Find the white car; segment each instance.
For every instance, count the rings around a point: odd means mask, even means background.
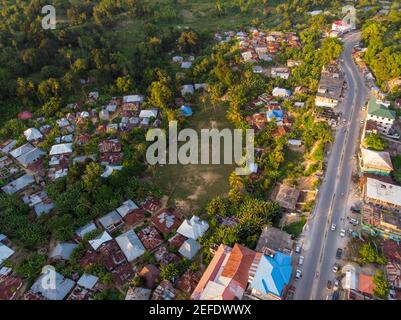
[[[340,234],[341,237],[344,237],[346,232],[344,229],[341,229]]]
[[[336,224],[333,223],[331,226],[331,231],[335,231],[336,229]]]
[[[302,276],[302,274],[301,270],[297,269],[296,272],[295,276],[295,280],[299,280]]]
[[[359,223],[359,221],[353,218],[351,218],[350,221],[350,223],[354,225],[358,225]]]
[[[302,249],[302,245],[301,244],[297,244],[295,250],[296,253],[300,253]]]
[[[298,263],[299,266],[302,266],[304,261],[304,256],[299,256]]]

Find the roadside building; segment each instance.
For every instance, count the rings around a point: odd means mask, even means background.
[[[267,255],[275,254],[276,252],[280,252],[288,254],[292,253],[294,241],[292,240],[291,235],[277,228],[275,228],[267,224],[263,229],[256,246],[256,251],[261,252]]]
[[[249,271],[254,262],[255,256],[258,261],[257,255],[260,259],[260,254],[239,244],[235,244],[233,248],[224,245],[220,245],[213,258],[203,275],[191,296],[192,300],[230,300],[241,299],[248,285]]]
[[[368,177],[365,184],[364,189],[365,201],[369,203],[380,205],[387,208],[396,210],[401,212],[401,196],[400,198],[401,191],[401,187],[399,186]]]
[[[361,171],[364,173],[380,175],[385,176],[389,176],[393,170],[393,167],[390,155],[389,153],[384,151],[380,152],[362,148],[361,151],[361,163],[360,161]]]
[[[389,109],[381,103],[376,100],[375,98],[371,98],[368,103],[368,110],[367,121],[371,120],[376,122],[379,132],[386,135],[389,134],[390,130],[393,126],[394,122],[396,118],[396,114],[395,111]]]
[[[286,288],[290,281],[292,272],[292,256],[277,251],[273,256],[265,255],[261,257],[254,276],[250,278],[250,284],[249,289],[252,296],[262,300],[279,300],[283,298]]]
[[[288,210],[295,210],[297,205],[300,194],[300,190],[297,189],[283,184],[281,184],[278,192],[275,199],[279,204],[282,207]]]

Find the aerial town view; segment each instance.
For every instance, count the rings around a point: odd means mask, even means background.
[[[0,300],[141,300],[161,308],[160,299],[195,304],[210,300],[236,301],[249,306],[274,300],[401,300],[401,6],[399,1],[370,0],[352,1],[306,0],[0,0]]]

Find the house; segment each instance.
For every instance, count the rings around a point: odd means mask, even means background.
[[[286,288],[290,281],[293,268],[292,267],[292,256],[280,252],[276,252],[273,257],[268,255],[263,255],[257,267],[256,272],[250,284],[249,289],[252,296],[262,300],[278,300],[282,298]]]
[[[5,154],[11,153],[10,152],[15,146],[17,142],[16,140],[8,140],[0,144],[0,151]]]
[[[49,274],[42,274],[35,282],[32,286],[30,290],[34,293],[44,297],[49,300],[63,300],[70,292],[73,288],[76,283],[72,280],[64,277],[60,274],[55,271],[51,271],[54,276],[55,285],[53,286],[48,285],[48,280],[46,280],[46,277],[49,277]]]
[[[124,218],[125,223],[129,225],[134,226],[141,223],[145,220],[145,210],[141,208],[142,209],[135,209],[129,212]]]
[[[128,95],[123,97],[123,106],[124,108],[124,104],[131,104],[137,107],[144,101],[144,96],[142,95]]]
[[[78,245],[77,244],[69,243],[61,243],[59,242],[52,251],[49,256],[52,260],[70,260],[72,254]]]
[[[276,252],[280,252],[288,254],[292,253],[294,241],[292,240],[291,235],[286,232],[268,225],[263,228],[263,229],[258,241],[255,250],[264,254],[267,255],[275,254]]]
[[[106,108],[107,109],[102,109],[99,113],[99,119],[103,121],[109,121],[110,117],[110,113],[108,109]]]
[[[208,88],[208,84],[206,83],[195,83],[194,86],[195,90],[206,90]]]
[[[294,60],[290,59],[288,60],[287,61],[287,67],[290,68],[301,65],[302,63],[302,61],[298,60]]]
[[[119,206],[116,210],[122,218],[123,218],[132,211],[139,208],[134,201],[130,200],[128,200],[124,202],[123,203],[120,207]]]
[[[188,270],[178,279],[176,287],[181,291],[189,295],[193,292],[200,280],[201,276],[200,272],[195,272]]]
[[[181,114],[185,117],[188,117],[193,115],[193,111],[192,111],[191,107],[184,105],[180,107]]]
[[[98,144],[99,152],[102,153],[117,153],[121,151],[121,144],[118,139],[110,139],[102,141]]]
[[[150,218],[152,222],[159,231],[164,234],[169,234],[177,229],[181,223],[182,220],[180,215],[175,211],[169,209],[163,208],[159,210]]]
[[[277,109],[273,109],[266,112],[266,117],[269,122],[271,121],[275,121],[277,125],[282,125],[284,118],[284,114],[282,110]]]
[[[80,278],[77,283],[77,285],[73,290],[69,297],[68,296],[68,300],[92,300],[93,296],[94,293],[99,290],[99,278],[93,275],[88,274],[84,273]]]
[[[272,95],[275,97],[281,97],[283,98],[291,96],[291,91],[289,90],[277,87],[275,87],[272,92]]]
[[[29,143],[27,143],[15,149],[10,152],[10,155],[18,161],[22,166],[26,168],[34,164],[39,161],[41,157],[45,154],[42,150],[33,146]]]
[[[262,66],[256,65],[258,66],[253,66],[252,69],[253,73],[259,74],[263,73],[264,70]]]
[[[199,243],[195,240],[191,238],[189,238],[182,244],[178,251],[180,254],[190,260],[192,260],[194,256],[195,257],[197,253],[201,247]]]
[[[54,156],[52,155],[69,154],[73,152],[72,147],[72,143],[63,143],[65,144],[61,144],[53,145],[50,150],[49,155]]]
[[[185,84],[187,85],[183,85],[181,89],[181,94],[182,96],[189,95],[193,94],[194,92],[194,86],[191,84]]]
[[[168,241],[170,246],[175,248],[178,252],[178,250],[187,239],[186,237],[178,233],[175,234],[175,235],[171,237]]]
[[[52,200],[48,198],[48,194],[44,191],[41,191],[34,194],[24,196],[22,199],[24,203],[28,204],[31,207],[33,207],[35,212],[38,217],[42,215],[42,214],[46,214],[50,212],[54,207],[55,206]]]
[[[271,68],[271,77],[274,78],[280,78],[285,80],[289,80],[288,79],[290,75],[290,72],[288,68],[284,67],[275,67]]]
[[[23,286],[23,280],[17,277],[9,275],[10,274],[0,274],[0,301],[10,300],[14,300],[20,293],[20,291]]]
[[[206,221],[202,220],[197,216],[193,215],[191,219],[185,219],[176,232],[188,238],[196,240],[200,237],[202,237],[209,227],[209,225]]]
[[[383,206],[392,209],[401,210],[401,196],[400,198],[401,191],[401,187],[393,184],[384,182],[379,180],[367,177],[364,189],[365,202]]]
[[[154,289],[156,286],[156,284],[159,280],[160,275],[160,271],[156,266],[151,264],[147,264],[142,268],[138,274],[143,280],[144,281],[143,286],[148,289]]]
[[[30,128],[24,131],[24,135],[26,138],[28,142],[36,141],[42,139],[43,137],[42,133],[37,129],[35,128]]]
[[[350,24],[343,20],[336,20],[338,21],[334,21],[331,28],[332,31],[337,31],[341,33],[345,33],[350,31],[354,29],[351,24]]]
[[[99,219],[99,223],[109,232],[113,232],[124,224],[124,222],[122,218],[117,212],[118,211],[113,210],[113,211],[107,214],[101,218]]]
[[[146,211],[152,214],[156,213],[160,208],[161,206],[160,200],[155,198],[147,198],[142,205],[142,208]]]
[[[396,114],[395,111],[389,109],[375,99],[375,98],[371,98],[368,103],[367,114],[368,112],[367,119],[368,121],[371,120],[376,122],[379,132],[387,135],[392,127],[396,118]]]
[[[176,291],[171,283],[172,282],[166,281],[168,280],[163,280],[157,287],[154,291],[152,295],[151,300],[173,300],[176,296]]]
[[[163,239],[162,238],[154,226],[149,226],[139,231],[138,236],[144,246],[148,251],[152,251],[163,243]]]
[[[125,233],[117,237],[116,240],[128,261],[131,262],[145,253],[145,249],[138,237],[133,230],[130,230]]]
[[[139,117],[142,125],[149,125],[151,119],[156,119],[158,115],[158,110],[156,109],[145,109],[140,111]]]
[[[90,246],[96,251],[97,250],[104,244],[111,240],[112,240],[112,238],[107,231],[104,231],[104,232],[95,238],[94,238],[90,240],[89,241]]]
[[[69,126],[70,124],[69,120],[66,119],[66,118],[63,118],[56,120],[57,125],[61,128],[63,128]]]
[[[277,201],[281,207],[282,207],[289,210],[295,210],[300,194],[300,190],[297,189],[283,184],[281,184],[278,193],[277,193],[275,201]]]
[[[345,79],[343,73],[339,69],[337,65],[328,65],[324,66],[321,74],[321,78],[318,84],[317,95],[316,93],[315,102],[316,106],[323,107],[328,107],[333,108],[337,106],[340,100]]]
[[[172,60],[174,63],[179,63],[183,62],[183,57],[181,56],[174,56],[173,55]]]
[[[75,231],[75,234],[81,239],[82,239],[88,234],[89,234],[94,231],[98,229],[97,228],[94,222],[92,220],[91,222],[81,227]]]
[[[298,139],[288,139],[288,145],[291,147],[300,148],[302,145],[302,140]]]
[[[0,265],[1,265],[9,258],[16,252],[7,246],[1,243],[0,244]]]
[[[17,115],[18,119],[23,120],[27,120],[33,118],[33,114],[31,112],[27,111],[24,111],[22,112]]]
[[[231,248],[225,245],[220,245],[210,263],[192,294],[190,299],[197,300],[232,300],[241,299],[248,285],[249,271],[252,265],[260,259],[259,254],[239,244],[235,244],[233,248]]]
[[[31,176],[27,174],[24,175],[9,183],[1,188],[5,193],[9,194],[13,194],[21,191],[30,185],[34,183],[35,183],[35,179]]]
[[[393,170],[391,158],[389,153],[384,151],[380,152],[362,148],[361,151],[361,160],[360,164],[362,172],[371,174],[375,174],[385,176],[389,176]]]
[[[166,246],[160,246],[154,253],[155,258],[158,263],[162,266],[166,266],[168,264],[172,264],[176,265],[181,260],[179,256],[177,254],[169,252]]]
[[[192,62],[188,61],[186,62],[182,62],[181,64],[181,68],[184,69],[188,69],[192,67]]]
[[[126,300],[137,300],[142,301],[149,300],[151,295],[151,292],[153,292],[149,289],[138,287],[130,288],[132,287],[130,287],[127,292],[125,299]]]
[[[342,273],[345,275],[342,279],[342,287],[345,292],[345,298],[352,300],[357,300],[372,299],[375,286],[373,282],[373,277],[362,273],[357,271],[355,267],[351,264],[348,264],[342,267]]]

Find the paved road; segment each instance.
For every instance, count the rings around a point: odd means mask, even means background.
[[[345,74],[348,86],[342,105],[343,118],[347,118],[347,123],[339,126],[329,156],[326,174],[319,191],[314,212],[306,227],[303,237],[303,255],[305,259],[302,269],[302,278],[294,283],[296,288],[294,299],[301,300],[311,299],[315,300],[326,299],[327,292],[325,288],[328,280],[333,280],[332,268],[335,261],[335,254],[337,249],[343,242],[339,235],[339,228],[349,229],[346,218],[348,197],[351,184],[353,159],[358,142],[361,125],[360,121],[363,117],[361,107],[366,103],[367,90],[357,68],[353,62],[351,53],[353,46],[359,41],[360,33],[350,34],[345,40],[342,56],[343,61],[342,68]],[[329,231],[332,223],[337,224],[338,228],[336,232]]]

